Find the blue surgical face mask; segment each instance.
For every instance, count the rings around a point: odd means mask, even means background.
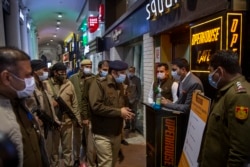
[[[217,82],[213,81],[213,76],[216,72],[218,69],[216,69],[216,70],[208,75],[208,80],[210,85],[216,89],[218,89],[218,84],[221,79],[221,77],[219,78]]]
[[[116,78],[115,79],[116,82],[119,83],[123,83],[126,78],[126,75],[124,74],[118,74],[120,75]]]
[[[106,77],[108,73],[108,71],[101,70],[100,73],[101,78],[102,77]]]
[[[180,75],[177,74],[177,71],[171,71],[171,74],[174,79],[178,81],[180,80]]]

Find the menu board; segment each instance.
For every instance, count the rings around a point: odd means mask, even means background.
[[[200,149],[201,142],[208,115],[210,108],[210,101],[211,101],[208,97],[204,96],[197,92],[194,92],[192,97],[192,101],[189,119],[187,131],[185,140],[182,154],[179,163],[178,167],[197,167],[198,165],[197,161]]]

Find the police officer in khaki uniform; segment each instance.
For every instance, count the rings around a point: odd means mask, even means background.
[[[241,167],[247,165],[250,155],[250,118],[249,114],[250,104],[250,85],[241,74],[241,70],[239,64],[238,54],[231,51],[222,50],[217,52],[211,56],[209,69],[211,72],[208,77],[208,80],[211,86],[218,90],[217,95],[213,102],[208,120],[204,133],[198,161],[200,167],[222,167],[230,166]]]
[[[92,61],[88,59],[85,59],[81,61],[80,66],[81,66],[78,73],[72,75],[69,79],[72,83],[73,84],[76,91],[77,98],[79,109],[81,116],[82,122],[85,126],[86,124],[86,120],[88,120],[86,113],[83,111],[86,110],[88,107],[88,103],[85,103],[83,100],[83,95],[85,87],[85,80],[89,78],[94,78],[94,74],[92,74]],[[83,148],[85,152],[86,150],[86,140],[83,133],[85,133],[85,128],[84,126],[82,132],[77,126],[77,124],[74,124],[73,127],[73,148],[74,162],[74,166],[78,166],[77,167],[80,165],[80,153],[81,143],[82,145],[81,138],[83,142]],[[82,137],[83,135],[83,139]]]
[[[81,125],[81,120],[78,105],[77,99],[74,87],[71,82],[67,79],[66,78],[66,66],[62,63],[60,62],[53,65],[52,70],[52,77],[45,81],[44,82],[45,87],[49,94],[51,94],[54,98],[59,97],[61,97],[75,117],[79,126]],[[56,101],[53,102],[57,116],[62,123],[62,125],[60,131],[54,131],[53,133],[53,137],[54,141],[53,146],[52,166],[59,167],[59,145],[61,140],[62,153],[64,161],[64,166],[66,167],[73,166],[73,159],[72,154],[73,156],[72,145],[72,129],[73,121],[69,116],[64,110],[64,108],[59,108],[60,103],[59,105]]]
[[[124,91],[121,90],[121,85],[124,81],[126,77],[126,71],[125,71],[128,67],[127,63],[119,60],[109,61],[109,74],[104,78],[99,78],[92,82],[90,87],[89,94],[91,110],[91,119],[94,142],[97,152],[98,166],[103,167],[114,167],[117,160],[118,154],[120,148],[121,140],[121,134],[123,126],[123,119],[132,119],[134,115],[128,107],[125,107]]]
[[[46,91],[42,82],[48,79],[48,71],[47,64],[41,60],[31,60],[31,65],[36,85],[35,90],[31,96],[31,97],[26,99],[27,105],[29,107],[33,114],[38,116],[38,121],[40,124],[42,132],[42,136],[43,134],[45,138],[46,147],[49,159],[51,162],[52,154],[52,144],[53,146],[52,130],[59,127],[61,123],[60,122],[55,114],[54,108],[52,102],[52,98]],[[45,120],[41,118],[40,117],[42,112],[48,116],[51,120],[51,122],[45,122]],[[58,126],[53,126],[56,125]]]
[[[97,162],[96,155],[96,151],[94,146],[91,122],[91,113],[90,109],[89,100],[92,100],[92,98],[89,98],[89,91],[91,83],[98,78],[104,78],[108,75],[109,65],[107,60],[103,60],[98,63],[98,74],[94,77],[88,77],[85,81],[84,89],[83,94],[83,101],[84,107],[82,111],[83,115],[84,115],[83,122],[85,126],[85,134],[87,147],[86,148],[86,155],[87,163],[88,167],[94,167],[99,166],[95,163]]]

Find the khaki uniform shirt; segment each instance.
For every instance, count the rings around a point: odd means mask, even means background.
[[[121,108],[125,106],[124,93],[124,91],[121,91],[121,84],[117,84],[114,79],[111,75],[109,75],[105,78],[99,78],[95,80],[97,81],[93,81],[90,87],[89,95],[92,117],[91,116],[92,124],[92,129],[93,133],[101,135],[113,135],[117,136],[117,135],[121,134],[122,129],[123,125],[123,119],[121,116]]]
[[[94,80],[97,80],[95,79],[100,77],[99,75],[93,76],[95,75],[91,76],[85,79],[84,88],[83,94],[82,98],[83,97],[82,101],[83,105],[83,109],[81,113],[83,117],[84,120],[88,119],[89,121],[91,118],[91,114],[90,109],[91,111],[89,101],[90,100],[92,99],[89,99],[89,91],[91,84]]]
[[[83,119],[88,119],[88,116],[86,112],[85,112],[88,108],[88,103],[86,103],[85,99],[83,99],[85,95],[83,94],[86,94],[86,90],[89,90],[85,88],[86,86],[86,79],[94,77],[94,75],[93,74],[89,76],[85,76],[83,72],[79,71],[79,72],[71,76],[69,79],[73,85],[75,89],[76,94],[79,108],[79,111],[81,115],[82,120]],[[88,91],[87,92],[88,94]]]
[[[43,83],[36,81],[36,87],[34,93],[31,97],[26,99],[26,103],[28,107],[30,110],[31,111],[36,107],[39,105],[42,112],[46,112],[46,114],[50,116],[55,121],[59,123],[59,121],[55,113],[55,111],[52,102],[52,96],[48,94],[49,93],[40,86],[42,86],[41,84]]]
[[[65,81],[62,85],[58,85],[53,79],[54,78],[50,78],[49,80],[44,81],[44,84],[45,88],[51,96],[56,97],[56,96],[60,96],[73,113],[77,119],[79,124],[81,124],[81,119],[79,110],[78,105],[78,103],[74,87],[70,81],[68,80]],[[62,120],[59,121],[61,121],[65,124],[69,124],[68,125],[72,124],[72,121],[65,112],[62,111],[63,115],[62,116]],[[57,107],[56,109],[57,111],[55,112],[59,112]]]
[[[250,118],[249,114],[250,106],[250,85],[243,76],[241,76],[232,81],[218,91],[218,93],[211,108],[211,110],[205,130],[203,140],[199,157],[199,163],[201,167],[240,167],[246,164],[248,159],[250,156]]]

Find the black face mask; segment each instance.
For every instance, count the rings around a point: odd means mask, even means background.
[[[63,84],[66,78],[66,75],[64,74],[57,74],[59,75],[55,76],[55,79],[57,83],[61,85],[62,84]]]

